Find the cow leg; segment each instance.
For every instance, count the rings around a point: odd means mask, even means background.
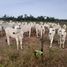
[[[52,47],[53,37],[50,42],[50,49]]]
[[[60,44],[59,39],[58,40],[58,44]]]
[[[42,30],[41,32],[41,39],[42,37]]]
[[[61,37],[60,39],[60,49],[61,47]]]
[[[23,49],[22,44],[22,39],[20,39],[20,45],[21,49]]]
[[[31,35],[31,31],[29,31],[29,39]]]
[[[10,41],[9,36],[7,36],[7,41],[9,47],[10,45]]]
[[[64,45],[65,41],[63,41],[63,46],[62,46],[64,49]]]
[[[17,51],[19,48],[19,41],[17,37],[16,39],[17,47]]]
[[[64,43],[62,47],[64,48]]]
[[[38,38],[38,30],[36,28],[36,35]]]

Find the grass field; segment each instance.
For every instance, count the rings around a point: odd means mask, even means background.
[[[51,48],[49,48],[49,43],[48,34],[44,34],[44,38],[43,49],[43,63],[41,57],[37,58],[34,54],[34,51],[37,50],[41,50],[41,43],[40,38],[38,38],[34,35],[32,34],[31,38],[27,37],[29,36],[24,36],[23,43],[23,49],[22,51],[19,46],[19,50],[16,49],[16,43],[14,39],[12,38],[10,38],[11,45],[9,47],[7,44],[6,40],[6,36],[0,36],[0,67],[67,67],[67,39],[65,43],[65,48],[63,49],[64,48],[59,48],[59,46],[56,40],[54,40],[53,45],[53,47]]]

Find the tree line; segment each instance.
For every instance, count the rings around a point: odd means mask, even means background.
[[[6,14],[2,17],[0,17],[0,20],[9,21],[9,20],[18,21],[41,21],[46,22],[44,21],[51,22],[60,22],[58,21],[63,22],[67,22],[67,19],[57,19],[53,17],[43,16],[41,16],[35,17],[31,15],[29,16],[26,14],[23,15],[25,16],[21,15],[17,17],[11,16],[7,16]]]

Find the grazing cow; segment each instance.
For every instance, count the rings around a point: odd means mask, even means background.
[[[59,34],[58,45],[60,42],[60,47],[61,49],[61,44],[63,44],[62,48],[63,47],[64,49],[64,45],[66,37],[66,30],[64,28],[60,28],[59,30],[58,28],[58,36]]]
[[[53,41],[55,34],[55,28],[49,28],[49,34],[50,46],[51,49]]]
[[[19,43],[20,41],[21,50],[22,48],[22,43],[23,35],[23,31],[20,30],[18,26],[16,29],[14,29],[11,27],[7,27],[5,30],[6,35],[7,39],[8,46],[9,44],[10,46],[10,42],[9,38],[11,37],[16,39],[17,47],[17,51],[19,48]]]

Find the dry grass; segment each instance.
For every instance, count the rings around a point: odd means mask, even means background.
[[[59,49],[59,45],[57,45],[57,41],[54,41],[53,43],[53,47],[51,48],[49,48],[49,41],[47,35],[48,34],[45,34],[44,38],[44,42],[43,46],[44,44],[43,51],[44,51],[43,54],[43,63],[41,58],[36,58],[34,54],[34,52],[36,49],[40,50],[41,49],[41,45],[40,38],[36,38],[36,36],[31,36],[31,38],[25,37],[23,40],[23,49],[22,51],[19,46],[19,50],[16,49],[16,45],[15,40],[11,38],[11,39],[10,42],[11,40],[11,44],[9,47],[7,44],[6,39],[5,41],[6,37],[4,36],[2,37],[1,35],[0,40],[0,67],[67,67],[67,47],[66,49],[67,45],[66,46],[67,42],[65,44],[65,48],[64,49],[60,48]]]

